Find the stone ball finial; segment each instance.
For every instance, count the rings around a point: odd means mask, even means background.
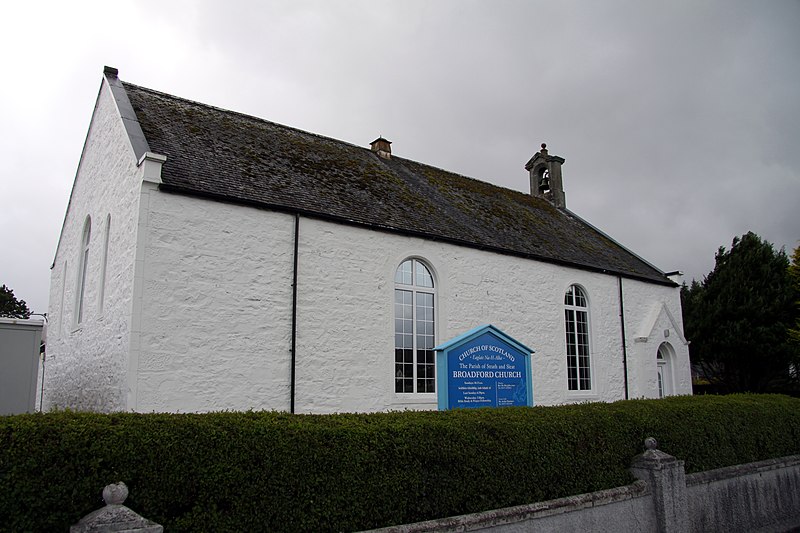
[[[542,143],[541,146],[542,149],[546,149],[547,147],[546,143]]]
[[[647,450],[653,450],[657,449],[658,443],[656,439],[652,437],[649,437],[645,439],[644,443]]]
[[[107,485],[102,492],[104,502],[108,505],[122,505],[128,496],[128,488],[124,482],[121,481],[116,483]]]

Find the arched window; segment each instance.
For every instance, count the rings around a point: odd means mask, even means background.
[[[571,285],[565,295],[565,314],[568,388],[572,391],[586,391],[591,390],[591,376],[590,355],[587,300],[584,291],[576,285]]]
[[[86,284],[86,279],[89,255],[89,247],[91,231],[91,218],[87,216],[84,226],[78,264],[79,264],[76,293],[76,305],[75,310],[76,324],[81,324],[83,320],[84,302],[84,296]]]
[[[435,357],[433,349],[435,345],[435,292],[434,281],[429,268],[422,261],[415,259],[407,259],[396,269],[394,302],[395,314],[395,363],[394,367],[395,393],[435,393]]]
[[[63,329],[65,324],[65,299],[67,280],[68,265],[68,261],[65,259],[62,271],[61,286],[62,291],[60,299],[58,319],[58,327],[57,331],[59,336],[63,333]]]
[[[98,313],[102,314],[104,306],[104,300],[106,280],[107,265],[109,248],[110,236],[111,215],[107,214],[106,229],[103,252],[99,291],[98,304]]]
[[[668,343],[664,342],[658,348],[656,357],[657,361],[657,374],[658,396],[660,398],[674,394],[673,390],[671,365],[672,357],[672,348]]]

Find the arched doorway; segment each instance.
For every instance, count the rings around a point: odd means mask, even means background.
[[[656,357],[657,361],[657,381],[658,397],[661,398],[674,394],[674,386],[672,376],[672,362],[674,358],[674,351],[669,343],[663,342],[658,348]]]

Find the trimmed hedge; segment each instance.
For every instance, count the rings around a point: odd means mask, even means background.
[[[0,417],[0,528],[15,531],[62,531],[102,505],[101,490],[106,484],[121,480],[131,488],[127,506],[174,531],[351,531],[474,512],[583,493],[630,483],[629,465],[647,436],[657,437],[661,450],[685,460],[688,473],[800,453],[800,399],[768,395],[735,395],[674,398],[548,407],[335,415],[294,415],[264,412],[189,414],[98,414],[66,412]]]

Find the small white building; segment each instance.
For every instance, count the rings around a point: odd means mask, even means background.
[[[0,317],[0,416],[34,412],[38,397],[38,382],[41,344],[43,336],[44,320]]]
[[[531,359],[534,404],[553,404],[691,393],[688,347],[683,335],[678,285],[663,273],[566,209],[561,172],[562,159],[541,148],[525,166],[530,176],[531,194],[513,191],[395,156],[385,138],[376,139],[368,149],[121,82],[116,69],[106,68],[74,183],[52,268],[44,406],[104,411],[194,411],[263,409],[310,413],[437,408],[435,358],[431,348],[478,325],[491,323],[536,351]]]

